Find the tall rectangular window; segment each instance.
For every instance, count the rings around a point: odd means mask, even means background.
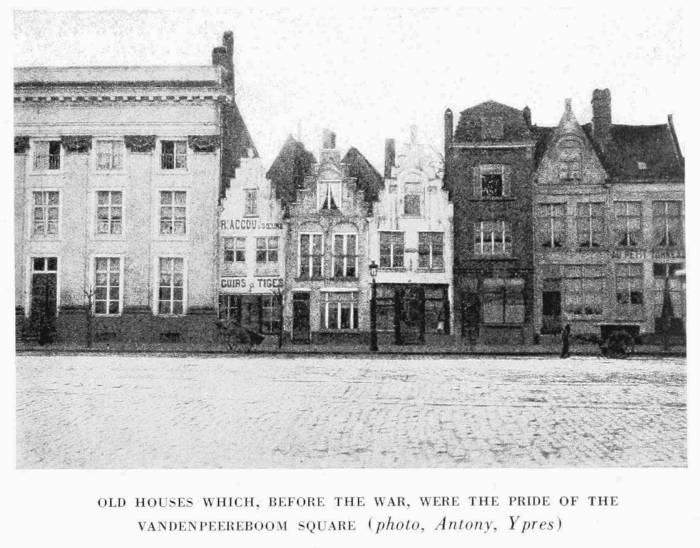
[[[562,282],[564,293],[564,308],[565,312],[572,315],[591,316],[602,315],[605,295],[605,265],[567,265],[562,268]]]
[[[584,248],[594,248],[601,247],[604,243],[604,203],[597,203],[587,202],[577,204],[577,234],[578,246]]]
[[[102,171],[119,170],[123,169],[123,155],[124,145],[123,141],[117,140],[97,140],[96,145],[97,162],[96,163],[97,170]]]
[[[418,253],[418,267],[424,269],[441,270],[444,268],[443,249],[443,233],[439,232],[419,232]]]
[[[261,332],[267,334],[274,334],[279,333],[280,321],[280,317],[279,298],[274,295],[263,295],[261,298],[262,302],[261,311]]]
[[[357,251],[357,234],[335,234],[333,242],[333,267],[334,277],[339,278],[353,278],[357,277],[358,260]]]
[[[246,237],[230,237],[228,238],[224,238],[224,263],[244,263],[246,259],[245,247]]]
[[[323,235],[318,233],[302,233],[300,236],[300,263],[299,278],[318,278],[322,277],[323,246]]]
[[[244,216],[258,216],[258,194],[256,189],[246,189],[245,192],[245,209]]]
[[[186,191],[160,191],[160,234],[167,235],[182,235],[186,234]]]
[[[652,204],[653,218],[654,246],[659,247],[681,247],[683,243],[682,212],[682,202],[678,201],[654,201]]]
[[[61,144],[60,140],[48,140],[44,141],[38,141],[34,143],[35,150],[34,163],[34,169],[42,171],[47,170],[59,170],[61,166]]]
[[[619,201],[614,203],[615,211],[615,225],[614,229],[615,245],[622,247],[633,247],[637,246],[641,243],[642,231],[641,206],[641,202],[628,201]]]
[[[505,195],[504,190],[504,170],[502,165],[483,165],[479,167],[480,173],[479,177],[480,187],[479,197],[502,197]]]
[[[273,237],[260,237],[256,238],[256,263],[276,263],[278,260],[278,247],[279,237],[275,236]]]
[[[122,204],[122,191],[97,191],[97,234],[122,234],[123,215]]]
[[[318,207],[322,210],[338,210],[342,208],[342,183],[339,181],[333,181],[329,182],[319,182],[317,187],[318,197]]]
[[[187,169],[187,141],[183,140],[163,140],[161,143],[161,169],[167,170]]]
[[[482,221],[475,224],[474,231],[474,253],[477,255],[503,255],[510,256],[512,248],[512,242],[510,228],[509,224],[504,221]]]
[[[100,257],[95,259],[94,302],[94,312],[98,315],[117,315],[121,312],[120,308],[121,296],[121,279],[120,258],[116,257]]]
[[[421,208],[422,188],[419,183],[405,183],[404,188],[404,215],[409,216],[421,216]]]
[[[184,313],[184,259],[168,257],[159,259],[159,283],[158,306],[158,313],[165,315],[180,315]]]
[[[538,242],[542,247],[554,249],[562,247],[565,243],[566,239],[566,204],[562,203],[554,204],[538,204],[536,221]]]
[[[560,181],[581,180],[582,164],[581,143],[576,139],[567,139],[559,144],[560,155],[558,164],[559,176]]]
[[[45,236],[54,236],[58,235],[59,225],[59,191],[35,191],[33,194],[33,235],[42,237]]]
[[[617,308],[618,314],[633,317],[644,317],[643,282],[643,266],[640,264],[616,264],[616,286]]]
[[[404,232],[380,232],[380,268],[404,268]]]
[[[322,328],[332,330],[343,330],[358,329],[359,322],[358,305],[358,292],[321,292],[321,320]]]

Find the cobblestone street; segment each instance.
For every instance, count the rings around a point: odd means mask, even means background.
[[[265,357],[59,356],[17,356],[17,466],[25,468],[400,467],[686,466],[686,367],[684,358],[605,360],[599,358],[541,359],[472,358],[428,359],[295,358]]]

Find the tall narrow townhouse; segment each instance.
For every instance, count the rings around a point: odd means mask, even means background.
[[[684,164],[671,116],[665,124],[638,126],[613,124],[610,90],[594,90],[592,101],[593,123],[579,125],[567,100],[561,122],[554,128],[532,128],[540,136],[534,189],[535,245],[535,324],[537,332],[545,336],[557,333],[568,323],[574,333],[607,337],[613,330],[624,329],[634,335],[660,335],[664,329],[664,300],[671,333],[683,337],[685,321]]]
[[[359,152],[352,147],[341,160],[341,152],[336,146],[334,133],[325,131],[317,164],[309,164],[310,154],[295,141],[289,141],[269,171],[279,191],[289,197],[285,219],[287,224],[284,314],[284,329],[294,343],[324,343],[343,342],[358,343],[368,339],[370,275],[368,267],[368,227],[373,201],[370,197],[377,196],[382,184],[382,178]]]
[[[453,116],[449,108],[445,114],[445,179],[454,207],[454,269],[456,331],[466,343],[520,344],[532,342],[532,178],[536,138],[528,125],[529,109],[519,110],[490,100],[462,111],[457,126],[453,130]]]
[[[222,203],[219,225],[220,242],[219,247],[219,289],[218,308],[219,318],[233,321],[247,328],[268,336],[279,336],[281,325],[281,306],[284,294],[284,277],[286,228],[283,223],[281,201],[277,198],[270,180],[266,178],[263,165],[259,158],[246,158],[241,160]]]
[[[418,141],[416,128],[412,127],[409,141],[396,152],[393,138],[387,140],[385,150],[385,183],[375,207],[369,230],[369,258],[378,265],[377,282],[377,327],[380,343],[409,344],[439,344],[443,337],[452,334],[452,263],[452,219],[453,213],[447,190],[443,188],[441,161],[429,148]]]
[[[215,48],[211,66],[19,68],[15,70],[15,143],[16,311],[18,335],[34,340],[87,341],[90,324],[97,341],[204,341],[213,338],[217,296],[217,206],[227,181],[222,171],[233,172],[237,158],[254,149],[234,101],[232,33],[225,33],[224,46]],[[227,160],[222,163],[222,136]]]

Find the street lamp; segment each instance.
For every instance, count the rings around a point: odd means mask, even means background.
[[[369,266],[369,269],[372,280],[370,311],[370,351],[375,353],[378,349],[377,342],[377,313],[376,290],[376,277],[378,270],[378,266],[373,259]]]

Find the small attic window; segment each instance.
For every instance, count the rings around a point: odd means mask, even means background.
[[[647,165],[646,162],[641,161],[637,161],[637,164],[638,170],[645,170],[647,169]]]

